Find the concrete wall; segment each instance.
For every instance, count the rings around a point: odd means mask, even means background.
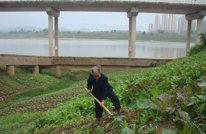
[[[92,66],[96,65],[107,66],[125,66],[144,67],[150,67],[151,65],[151,63],[157,63],[161,65],[165,64],[168,62],[174,60],[172,59],[152,58],[138,58],[118,57],[85,57],[57,56],[34,56],[18,55],[14,55],[0,54],[0,65],[31,65],[31,66],[35,65],[46,66],[58,65],[77,66]]]
[[[34,56],[18,55],[14,55],[0,54],[0,65],[15,66],[19,66],[33,68],[33,73],[38,74],[38,70],[40,73],[42,69],[51,68],[56,68],[57,72],[56,72],[58,77],[61,76],[61,70],[59,69],[90,69],[94,66],[99,66],[102,70],[107,69],[114,69],[112,70],[119,69],[126,69],[144,67],[152,67],[152,64],[164,65],[165,64],[173,60],[174,59],[166,59],[142,58],[112,57],[80,57],[60,56]]]

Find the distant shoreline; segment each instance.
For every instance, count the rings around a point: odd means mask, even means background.
[[[77,40],[104,41],[128,41],[129,40],[129,36],[128,34],[118,33],[77,33],[71,32],[69,33],[59,33],[59,37],[58,35],[59,40]],[[181,42],[186,43],[186,35],[174,34],[152,34],[154,35],[146,34],[147,35],[140,34],[136,34],[136,41],[139,42]],[[6,33],[4,34],[0,34],[0,39],[35,39],[40,40],[40,39],[44,40],[48,40],[48,34],[42,33],[28,33],[30,34],[24,33],[14,33],[12,34]],[[195,42],[195,36],[191,36],[191,42]],[[54,35],[53,38],[54,40]]]
[[[96,39],[82,38],[59,38],[59,40],[84,40],[99,41],[129,41],[127,40],[120,40],[114,39],[116,40],[110,39]],[[136,42],[164,42],[179,43],[185,43],[183,42],[177,42],[165,41],[161,41],[147,40],[136,40]],[[1,39],[24,39],[31,40],[29,39],[33,40],[31,39],[40,40],[48,40],[48,38],[0,38]],[[191,43],[193,43],[192,41]]]

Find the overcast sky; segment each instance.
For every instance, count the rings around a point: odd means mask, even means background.
[[[113,12],[60,12],[59,23],[59,29],[66,29],[71,31],[76,30],[87,30],[91,31],[122,30],[128,30],[129,26],[129,20],[127,17],[127,13]],[[44,28],[48,28],[48,16],[46,12],[0,12],[0,30],[4,30],[6,29],[18,27],[25,27]],[[155,22],[155,15],[160,15],[162,14],[143,13],[139,13],[136,19],[136,30],[139,31],[148,31],[148,25]],[[179,16],[183,16],[181,15],[176,15]]]

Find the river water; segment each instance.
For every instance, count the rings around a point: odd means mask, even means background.
[[[59,42],[59,56],[90,56],[113,57],[128,57],[128,41],[122,41],[100,40],[80,40],[76,39],[72,40],[60,39]],[[136,44],[135,57],[140,58],[174,58],[183,57],[185,56],[186,48],[186,43],[178,42],[159,42],[141,41],[137,41]],[[49,54],[49,46],[48,39],[0,39],[0,54],[7,54],[30,55],[35,55],[48,56]],[[195,45],[196,44],[192,43],[190,45],[191,47]]]

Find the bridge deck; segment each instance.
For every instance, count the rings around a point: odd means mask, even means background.
[[[162,13],[183,14],[191,14],[197,12],[201,10],[206,10],[206,0],[43,0],[45,1],[39,0],[17,0],[19,1],[13,0],[0,0],[0,11],[46,11],[46,7],[51,7],[59,11],[98,11],[119,12],[128,12],[131,8],[132,7],[137,7],[139,12],[152,13]]]

